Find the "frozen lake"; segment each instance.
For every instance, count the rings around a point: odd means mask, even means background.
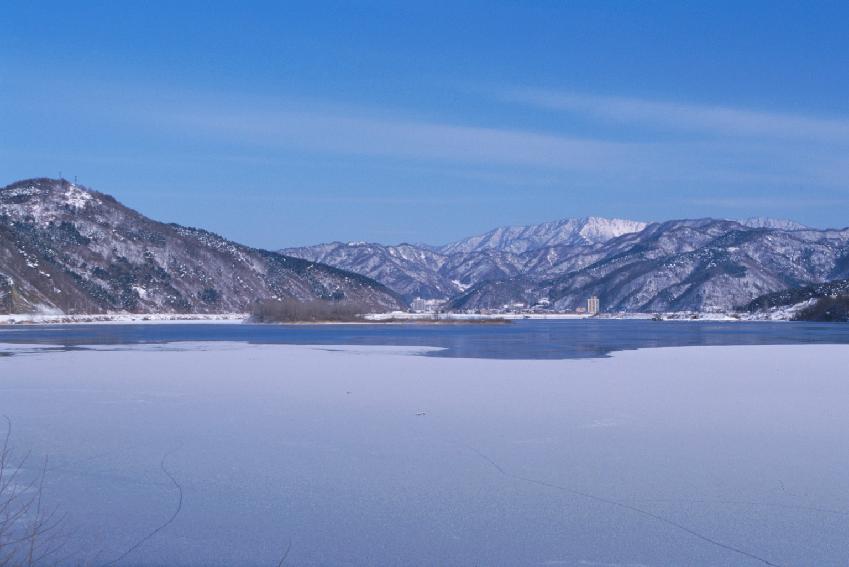
[[[19,353],[0,358],[0,412],[12,418],[16,447],[33,451],[31,463],[50,455],[45,499],[68,514],[69,543],[63,553],[98,565],[112,562],[169,519],[177,507],[180,486],[184,500],[176,519],[116,564],[125,565],[277,565],[288,547],[287,565],[845,565],[849,554],[849,451],[847,447],[849,386],[847,345],[719,346],[616,351],[611,357],[564,360],[502,360],[419,356],[423,351],[409,347],[316,347],[213,342],[110,346],[102,344],[91,350],[46,350],[13,344],[0,349]],[[689,334],[689,323],[662,323],[658,326]],[[161,469],[162,459],[177,485]]]
[[[42,343],[68,346],[166,343],[178,341],[203,342],[218,341],[260,344],[419,346],[441,347],[430,354],[442,357],[519,359],[552,359],[598,357],[617,351],[652,347],[685,346],[812,344],[849,344],[849,325],[793,322],[717,322],[622,320],[603,320],[521,320],[506,324],[459,324],[437,325],[415,324],[301,325],[197,324],[127,324],[0,326],[0,343]]]

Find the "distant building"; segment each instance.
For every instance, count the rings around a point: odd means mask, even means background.
[[[593,296],[587,300],[587,311],[590,315],[594,315],[600,312],[600,305],[599,300],[597,296]]]

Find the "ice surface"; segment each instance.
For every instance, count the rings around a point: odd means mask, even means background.
[[[59,352],[25,347],[26,356],[0,357],[0,412],[13,419],[16,446],[51,456],[46,498],[68,513],[74,536],[67,550],[81,558],[98,554],[98,564],[116,557],[169,518],[177,503],[177,490],[160,467],[161,460],[183,489],[183,506],[175,521],[128,557],[123,564],[214,565],[275,565],[291,541],[287,565],[764,565],[844,565],[849,552],[849,453],[846,449],[849,347],[832,345],[671,348],[621,352],[605,359],[546,361],[451,359],[417,356],[411,347],[257,346],[232,343],[181,344]]]

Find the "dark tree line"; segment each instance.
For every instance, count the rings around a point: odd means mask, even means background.
[[[317,300],[300,302],[294,299],[285,299],[281,300],[273,300],[261,301],[254,304],[251,313],[251,321],[259,323],[287,323],[310,322],[350,322],[361,321],[364,314],[370,311],[365,305],[343,301]]]
[[[797,313],[794,319],[800,321],[835,322],[849,322],[849,295],[840,295],[831,297],[829,296],[820,298],[813,304]]]

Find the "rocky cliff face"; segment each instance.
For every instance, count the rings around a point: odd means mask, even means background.
[[[100,313],[108,311],[210,313],[247,311],[254,301],[278,297],[302,300],[333,299],[355,302],[383,312],[403,305],[395,293],[367,277],[306,260],[241,245],[204,230],[156,222],[118,203],[113,197],[62,180],[34,179],[21,181],[0,189],[0,313],[54,310],[69,313]]]

